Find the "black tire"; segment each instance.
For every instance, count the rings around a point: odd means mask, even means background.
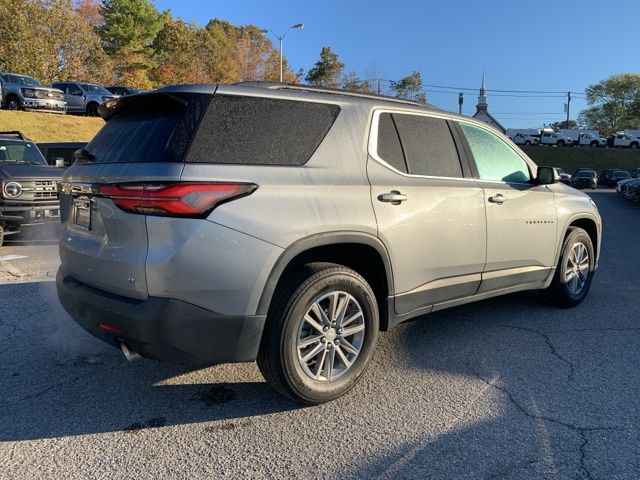
[[[16,111],[21,110],[21,105],[20,101],[18,97],[14,95],[12,95],[8,97],[6,104],[6,109]]]
[[[525,146],[529,146],[531,145],[531,141],[527,140],[527,142],[526,140],[524,144]]]
[[[594,142],[596,141],[592,142],[591,142],[590,146],[593,148],[597,148],[599,146],[598,142]]]
[[[637,142],[633,142],[630,144],[630,148],[632,149],[636,149],[640,146],[639,145]]]
[[[87,116],[91,116],[93,117],[98,116],[98,109],[99,105],[94,102],[92,102],[88,104],[86,108],[86,112]]]
[[[287,275],[281,282],[274,295],[263,334],[257,360],[258,366],[265,379],[278,392],[295,401],[307,404],[318,404],[333,400],[343,395],[355,386],[366,370],[374,354],[379,328],[379,314],[375,296],[371,288],[362,276],[353,270],[340,265],[328,263],[312,263],[303,266]],[[343,374],[334,380],[316,380],[305,372],[297,347],[298,334],[303,318],[316,300],[333,291],[346,292],[354,298],[362,311],[364,330],[364,337],[359,353],[351,365]],[[329,345],[325,339],[322,344]]]
[[[559,147],[563,147],[565,146],[565,142],[563,140],[559,140],[557,143],[558,148]]]
[[[545,297],[550,301],[560,307],[567,308],[576,306],[582,302],[588,293],[592,280],[595,269],[595,255],[593,243],[586,231],[580,228],[571,228],[567,233],[562,248],[561,253],[555,273],[551,285],[545,290]],[[584,279],[584,283],[581,289],[577,293],[572,291],[566,279],[568,273],[571,267],[569,265],[572,250],[577,244],[581,244],[585,247],[588,254],[588,270]]]

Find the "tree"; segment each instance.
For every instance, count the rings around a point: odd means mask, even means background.
[[[345,90],[359,92],[368,93],[372,93],[371,83],[358,77],[356,73],[352,71],[345,75],[342,81],[342,88]]]
[[[573,129],[578,127],[578,123],[574,120],[568,120],[570,121],[563,120],[565,121],[560,121],[551,123],[549,126],[551,128],[555,131],[558,131],[566,129]]]
[[[607,79],[586,88],[587,101],[590,107],[580,113],[580,120],[591,128],[595,128],[605,135],[609,135],[614,132],[630,128],[637,128],[640,123],[640,74],[614,74]]]
[[[321,49],[320,58],[308,72],[306,76],[306,80],[309,84],[327,87],[338,88],[340,85],[340,80],[344,66],[344,64],[338,60],[338,55],[332,51],[330,47],[325,46]]]
[[[426,95],[422,90],[422,80],[421,73],[417,71],[413,71],[411,74],[397,81],[391,83],[391,87],[396,97],[426,103]]]
[[[111,62],[101,46],[100,41],[91,24],[86,21],[80,13],[73,9],[73,0],[0,0],[0,70],[17,72],[33,76],[47,84],[57,80],[65,80],[70,78],[87,81],[106,82],[110,80],[112,75]]]
[[[104,48],[116,61],[116,73],[121,83],[132,86],[147,88],[152,87],[148,74],[152,66],[153,49],[152,45],[156,36],[169,18],[169,12],[159,12],[150,0],[104,0],[100,13],[104,19],[103,25],[98,27]]]

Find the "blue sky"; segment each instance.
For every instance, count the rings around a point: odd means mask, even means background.
[[[420,70],[425,84],[478,88],[484,69],[489,90],[582,91],[587,86],[615,73],[640,71],[637,41],[640,22],[640,0],[623,0],[610,4],[594,0],[543,2],[519,2],[503,0],[415,1],[319,2],[275,1],[156,0],[157,7],[185,20],[203,24],[215,17],[237,24],[253,24],[281,32],[294,23],[305,23],[304,31],[291,31],[285,40],[285,54],[294,70],[310,68],[317,59],[322,46],[327,45],[337,52],[347,71],[353,70],[366,78],[374,65],[383,78],[397,79],[415,70]],[[489,92],[489,110],[507,127],[533,127],[563,119],[563,99],[558,96],[508,97]],[[457,110],[457,91],[443,94],[441,89],[426,87],[429,102],[448,110]],[[464,113],[473,114],[478,92],[465,92]],[[586,104],[582,98],[572,100],[572,119]]]

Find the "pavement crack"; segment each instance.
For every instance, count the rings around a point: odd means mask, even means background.
[[[537,335],[543,339],[548,347],[550,351],[550,353],[558,359],[568,367],[568,371],[567,380],[572,382],[575,374],[575,366],[558,352],[555,346],[547,334],[538,330],[522,327],[517,326],[501,325],[502,328],[505,328],[519,330],[531,333]]]
[[[586,447],[588,443],[588,439],[587,434],[584,430],[580,432],[582,438],[582,442],[580,446],[580,467],[581,471],[585,473],[586,479],[593,480],[593,477],[587,467],[586,462],[587,458]]]

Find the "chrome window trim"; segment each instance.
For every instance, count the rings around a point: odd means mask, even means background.
[[[475,178],[459,177],[431,176],[405,173],[398,170],[386,162],[378,155],[377,148],[378,138],[379,118],[381,114],[386,113],[406,114],[411,115],[422,116],[441,119],[448,121],[455,120],[447,115],[434,112],[418,112],[410,110],[383,108],[373,110],[372,119],[370,123],[369,139],[368,141],[367,152],[370,157],[383,166],[397,174],[409,178],[419,178],[439,180],[451,180],[472,182],[476,182]],[[454,140],[452,134],[452,142]]]

